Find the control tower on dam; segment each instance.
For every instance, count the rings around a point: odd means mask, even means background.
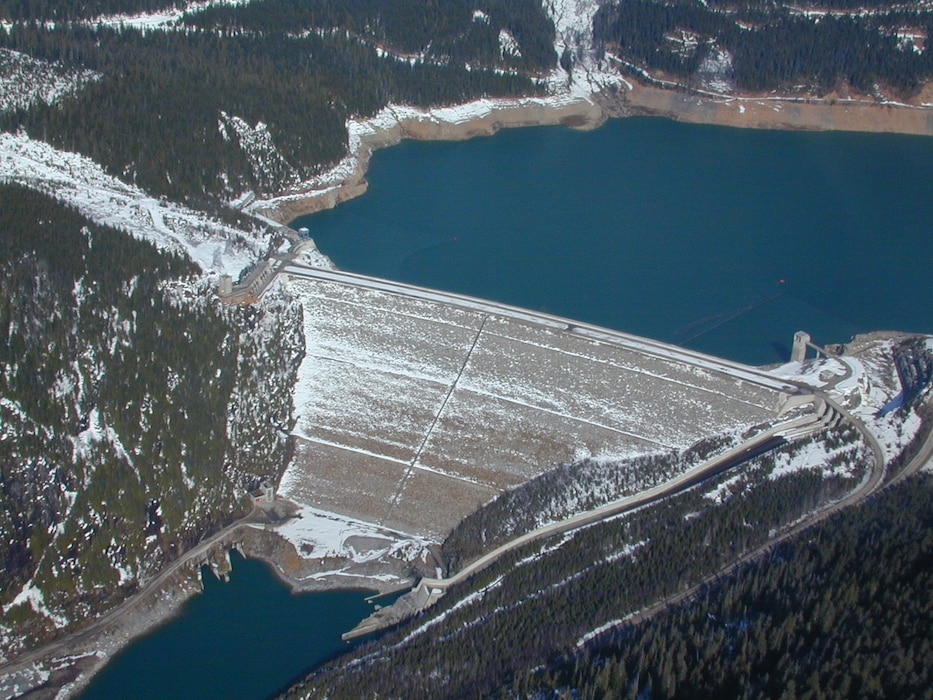
[[[498,304],[342,273],[286,265],[282,270],[290,290],[303,300],[306,348],[296,391],[296,453],[280,484],[279,494],[290,500],[399,531],[441,540],[460,519],[499,493],[559,464],[586,457],[609,458],[686,448],[702,438],[723,433],[741,433],[775,420],[796,388],[757,369],[656,342]]]

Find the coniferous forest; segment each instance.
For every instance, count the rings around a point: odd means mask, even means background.
[[[554,660],[544,669],[527,672],[510,685],[513,695],[558,698],[682,698],[715,697],[781,698],[856,697],[927,698],[933,685],[933,596],[933,478],[923,474],[775,548],[768,557],[709,587],[703,594],[637,626],[620,626],[571,654]]]
[[[197,541],[248,511],[247,488],[262,477],[277,478],[285,465],[292,389],[303,350],[299,308],[283,296],[253,307],[218,306],[205,284],[193,280],[194,264],[121,232],[93,223],[45,195],[16,186],[0,186],[0,374],[0,622],[12,647],[0,650],[6,657],[20,645],[41,642],[116,604]],[[18,595],[32,586],[41,589],[47,615]]]
[[[554,23],[543,4],[534,0],[401,0],[389,4],[378,0],[256,0],[243,4],[186,6],[172,0],[100,0],[83,2],[0,0],[0,47],[76,71],[94,71],[98,77],[58,102],[0,112],[0,129],[26,129],[31,136],[92,157],[112,173],[153,193],[211,209],[250,190],[265,194],[279,193],[338,161],[347,151],[346,119],[373,115],[391,102],[428,106],[456,104],[482,97],[542,94],[544,77],[559,66],[569,70],[581,52],[617,59],[606,64],[641,80],[643,69],[689,88],[704,87],[711,73],[737,91],[823,94],[850,88],[867,95],[883,92],[909,99],[933,76],[933,52],[912,37],[931,36],[933,14],[923,7],[873,0],[871,12],[850,12],[852,0],[809,3],[807,15],[795,6],[755,1],[697,3],[690,0],[631,0],[601,4],[588,35],[557,59]],[[143,31],[99,18],[175,8],[186,10],[175,24]],[[259,166],[249,157],[250,137],[242,129],[260,134],[276,166]],[[503,47],[504,35],[515,48]]]
[[[105,166],[111,174],[151,192],[206,208],[250,189],[273,194],[339,160],[347,151],[346,119],[373,114],[390,102],[429,106],[459,103],[482,97],[541,93],[542,89],[532,75],[557,65],[553,49],[553,25],[539,4],[524,0],[429,4],[415,0],[388,7],[382,2],[291,2],[264,0],[240,6],[214,8],[186,16],[181,30],[145,31],[104,25],[17,23],[0,30],[0,46],[76,70],[94,70],[100,77],[55,105],[37,104],[26,110],[0,113],[0,129],[25,128],[31,136],[86,155]],[[272,179],[254,170],[244,151],[243,137],[224,122],[235,116],[252,129],[266,129],[286,167]],[[520,47],[517,55],[499,51],[499,31],[510,30]],[[0,17],[13,18],[27,11],[17,3],[2,3]],[[473,6],[487,6],[485,19],[474,19]],[[384,52],[419,52],[410,61]]]
[[[447,106],[480,98],[543,95],[586,53],[590,65],[648,82],[673,81],[681,89],[708,90],[712,75],[728,91],[916,97],[933,75],[933,14],[928,5],[887,0],[829,0],[788,4],[759,0],[605,0],[574,46],[557,55],[555,22],[542,0],[261,0],[213,5],[176,0],[0,0],[0,80],[25,66],[44,65],[65,87],[0,105],[0,128],[91,157],[112,175],[153,194],[236,219],[226,204],[248,191],[276,195],[338,163],[349,151],[348,120],[373,116],[388,105]],[[922,474],[771,549],[766,558],[725,574],[735,560],[755,551],[804,516],[851,492],[871,466],[857,429],[843,424],[819,437],[844,449],[824,465],[777,476],[775,464],[801,444],[782,446],[679,496],[606,522],[526,545],[446,594],[434,608],[311,674],[287,694],[330,698],[393,697],[931,697],[933,660],[933,481]],[[189,547],[247,512],[246,490],[264,477],[275,481],[287,464],[293,388],[304,349],[300,305],[281,289],[244,308],[220,305],[194,263],[86,218],[44,194],[3,182],[0,186],[0,656],[7,658],[67,632],[125,600]],[[725,445],[727,437],[713,437],[682,454],[647,455],[623,464],[571,463],[510,491],[461,522],[439,552],[449,574],[492,547],[542,524],[659,483]],[[925,343],[897,359],[906,404],[927,399],[933,368]],[[140,30],[111,16],[176,9],[178,21]],[[658,602],[700,592],[636,625],[631,619]]]
[[[737,474],[727,474],[655,505],[569,533],[526,544],[450,590],[435,605],[373,643],[365,644],[312,674],[284,696],[322,698],[397,697],[413,698],[526,697],[558,686],[557,669],[563,669],[560,660],[586,646],[607,623],[622,621],[662,599],[685,592],[760,546],[803,515],[845,494],[861,480],[861,471],[847,477],[826,477],[818,467],[774,478],[767,478],[782,452],[796,449],[790,444],[745,463]],[[542,677],[532,671],[552,659],[555,664],[553,676]],[[727,482],[732,484],[720,503],[709,494],[719,492]]]
[[[731,61],[724,79],[731,81],[738,90],[791,92],[810,90],[825,93],[848,85],[863,93],[872,95],[879,83],[907,98],[933,76],[933,53],[902,41],[897,34],[906,28],[916,28],[921,35],[930,36],[933,16],[923,8],[888,2],[868,3],[879,8],[878,12],[819,16],[819,10],[863,6],[867,3],[834,2],[816,3],[816,19],[788,6],[760,2],[700,3],[688,1],[627,0],[603,5],[594,18],[594,39],[636,66],[656,70],[689,83],[696,83],[702,63],[716,51],[727,51]]]

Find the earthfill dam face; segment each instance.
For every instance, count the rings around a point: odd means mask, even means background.
[[[662,344],[491,303],[340,273],[290,266],[288,287],[302,299],[307,347],[296,391],[296,453],[281,482],[279,494],[297,503],[376,524],[390,530],[441,540],[458,521],[495,495],[558,464],[587,456],[605,459],[684,448],[709,435],[738,432],[775,419],[790,387],[753,369]]]

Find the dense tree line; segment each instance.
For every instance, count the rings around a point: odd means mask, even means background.
[[[788,2],[776,3],[771,0],[706,0],[707,5],[724,10],[732,10],[748,8],[757,8],[764,9],[777,7],[786,10],[793,11],[806,10],[812,12],[828,12],[834,10],[883,9],[892,10],[902,8],[907,4],[901,0],[803,0]]]
[[[776,455],[766,454],[740,467],[747,479],[719,504],[704,495],[736,474],[718,477],[714,482],[620,518],[523,547],[451,590],[434,607],[379,640],[361,646],[350,655],[330,663],[288,692],[285,697],[357,698],[362,697],[483,697],[492,695],[544,661],[568,652],[609,621],[620,620],[662,598],[686,589],[772,536],[773,531],[854,487],[861,477],[824,477],[817,468],[768,479]]]
[[[103,15],[132,14],[155,11],[173,7],[180,8],[190,4],[185,0],[0,0],[0,18],[16,21],[28,21],[35,20],[70,21],[95,18]]]
[[[902,389],[901,398],[902,407],[922,407],[923,392],[933,379],[933,354],[924,337],[918,337],[903,341],[894,348],[894,356],[895,366]]]
[[[912,95],[933,73],[932,52],[921,54],[900,47],[897,37],[884,33],[881,29],[851,17],[825,17],[817,24],[807,18],[785,18],[762,31],[752,32],[747,36],[726,45],[733,52],[736,82],[740,87],[752,90],[763,90],[775,87],[788,87],[801,82],[830,91],[844,81],[862,92],[870,93],[875,83],[888,85],[904,95]]]
[[[735,446],[737,437],[724,435],[705,438],[683,451],[636,456],[626,460],[609,462],[589,460],[558,466],[501,494],[463,519],[446,538],[442,546],[442,557],[449,576],[497,546],[546,524],[559,521],[656,486]],[[782,448],[780,453],[790,458],[813,444],[821,444],[834,453],[830,466],[835,466],[852,458],[862,441],[860,433],[851,425],[843,424],[806,439],[796,441]]]
[[[933,14],[899,7],[890,12],[863,16],[823,16],[817,21],[784,8],[742,2],[735,13],[727,13],[693,2],[662,3],[655,0],[634,0],[602,6],[594,20],[594,38],[616,48],[622,57],[646,68],[661,70],[686,81],[696,78],[697,69],[714,45],[731,53],[733,74],[729,76],[740,91],[791,90],[801,85],[828,93],[846,83],[863,92],[871,93],[876,83],[892,88],[900,94],[908,97],[933,75],[933,52],[926,50],[920,53],[902,45],[895,32],[903,26],[917,27],[929,34]],[[676,40],[684,31],[696,38],[696,46],[685,46]]]
[[[464,565],[502,544],[548,523],[559,521],[655,486],[668,480],[708,458],[733,446],[736,439],[724,436],[705,438],[681,453],[670,452],[642,455],[620,461],[599,461],[588,459],[575,463],[559,465],[503,493],[463,519],[446,538],[442,546],[442,556],[449,576],[455,573]]]
[[[309,0],[299,3],[292,0],[259,0],[242,5],[211,7],[188,16],[184,19],[188,25],[207,29],[248,31],[281,34],[323,29],[338,28],[402,54],[422,54],[432,59],[544,72],[557,64],[553,46],[554,28],[541,3],[534,0],[447,0],[443,2],[427,2],[423,0],[401,0],[388,4],[380,0]],[[501,54],[498,35],[502,29],[511,33],[518,42],[520,55]]]
[[[920,475],[780,546],[764,559],[706,591],[699,599],[684,603],[636,627],[622,627],[595,640],[584,652],[553,662],[547,671],[530,673],[513,683],[516,696],[593,698],[792,697],[926,697],[933,686],[933,596],[933,477]]]
[[[116,230],[94,224],[46,196],[17,186],[0,186],[0,410],[0,622],[5,630],[3,655],[38,642],[117,603],[165,563],[248,508],[247,486],[261,477],[277,478],[284,469],[292,408],[291,393],[303,349],[299,307],[282,298],[271,298],[260,307],[220,307],[206,283],[193,280],[193,263]],[[40,591],[48,616],[26,602],[11,604],[26,585]]]
[[[54,28],[35,24],[15,24],[7,31],[0,27],[0,46],[71,67],[95,70],[103,76],[57,105],[36,105],[30,109],[1,115],[0,128],[25,128],[31,136],[86,155],[105,165],[113,175],[129,180],[154,193],[204,206],[247,190],[280,191],[340,159],[347,151],[346,119],[374,114],[390,101],[428,106],[458,103],[482,96],[504,96],[539,92],[541,88],[524,74],[451,62],[401,61],[381,55],[374,47],[345,32],[308,32],[299,36],[286,29],[277,32],[243,32],[232,27],[221,30],[142,31],[75,25]],[[249,157],[249,144],[222,126],[222,114],[240,118],[251,128],[266,128],[279,158],[273,172]]]

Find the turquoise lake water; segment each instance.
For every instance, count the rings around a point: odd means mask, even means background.
[[[857,332],[880,329],[933,332],[933,139],[894,135],[761,131],[681,124],[661,119],[633,118],[612,121],[591,134],[555,127],[504,131],[492,138],[456,143],[407,143],[375,153],[369,173],[370,189],[363,197],[292,223],[308,227],[319,248],[342,269],[493,299],[662,340],[760,365],[785,359],[794,331],[806,329],[817,343],[843,342]]]
[[[464,143],[407,143],[375,154],[369,174],[370,190],[364,197],[292,224],[308,226],[319,247],[344,269],[498,300],[634,333],[757,364],[785,359],[794,331],[805,328],[818,343],[842,342],[857,332],[880,329],[933,332],[933,139],[882,135],[769,132],[686,125],[658,119],[624,119],[587,134],[563,128],[522,129]],[[291,595],[259,562],[237,560],[228,585],[206,576],[206,593],[190,600],[183,615],[127,648],[94,682],[83,698],[265,698],[301,672],[344,647],[338,636],[371,611],[360,592]]]

